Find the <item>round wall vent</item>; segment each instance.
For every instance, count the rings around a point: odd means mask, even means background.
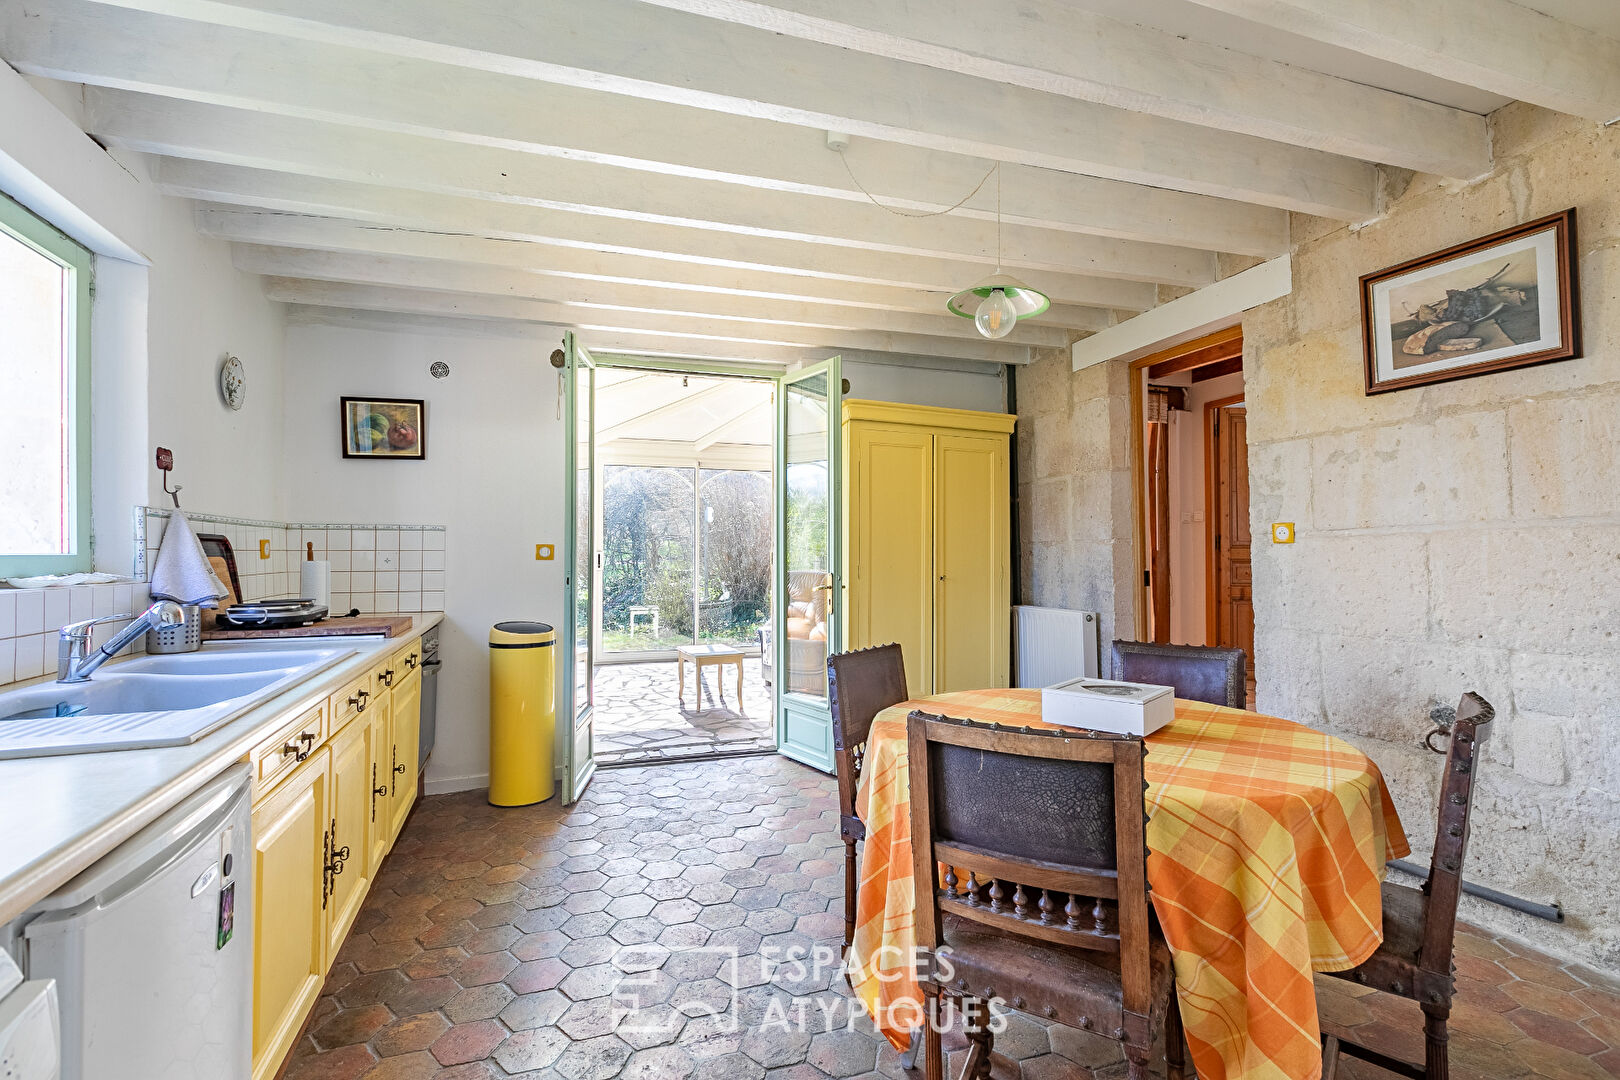
[[[429,370],[431,375],[436,379],[442,379],[448,377],[450,370],[449,365],[444,362],[440,361],[432,363]]]

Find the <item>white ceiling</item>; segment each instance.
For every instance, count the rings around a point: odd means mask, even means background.
[[[1424,0],[1267,0],[884,0],[459,0],[24,0],[0,8],[0,56],[27,75],[83,85],[83,125],[107,146],[147,154],[162,190],[196,201],[199,230],[234,243],[235,261],[303,319],[398,319],[408,326],[455,320],[549,332],[573,327],[595,349],[783,363],[854,349],[1009,363],[1116,323],[1233,268],[1287,251],[1290,211],[1360,222],[1379,213],[1384,165],[1468,180],[1492,168],[1485,114],[1516,98],[1604,123],[1620,116],[1620,4],[1603,0]],[[1052,310],[991,343],[943,309],[946,296],[988,272],[999,253],[1005,268],[1052,295]],[[852,134],[843,159],[825,146],[827,128]]]

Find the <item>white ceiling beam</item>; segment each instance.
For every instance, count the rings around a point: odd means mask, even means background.
[[[822,133],[796,126],[558,85],[543,86],[512,76],[381,56],[366,51],[206,25],[66,0],[7,27],[0,21],[6,57],[36,74],[275,113],[689,177],[867,203],[852,174],[883,203],[908,211],[938,210],[954,205],[981,183],[991,162],[981,158],[862,138],[840,156],[826,149]],[[1031,226],[1263,256],[1287,249],[1287,215],[1270,207],[1008,163],[1001,176],[1006,220]],[[989,220],[996,205],[991,184],[954,213]]]
[[[857,308],[938,313],[945,299],[962,284],[942,276],[928,288],[891,286],[870,281],[820,277],[784,271],[733,268],[439,232],[429,232],[329,218],[204,206],[193,213],[201,234],[238,243],[348,253],[361,253],[493,266],[555,277],[770,299],[833,303]],[[1141,311],[1155,305],[1153,285],[1100,278],[1074,278],[1068,287],[1083,294],[1076,303],[1056,303],[1033,323],[1092,330],[1101,310]],[[932,267],[932,261],[920,261],[920,268]]]
[[[694,293],[648,286],[572,281],[503,268],[433,261],[243,245],[235,245],[232,262],[240,270],[265,276],[372,284],[384,286],[531,298],[576,310],[579,320],[602,319],[612,310],[706,316],[719,321],[846,330],[871,329],[982,340],[971,321],[947,313],[941,305],[931,314],[847,308],[835,305]],[[1005,343],[1047,348],[1068,346],[1072,336],[1065,328],[1019,324]],[[1095,324],[1085,329],[1098,331],[1113,323],[1100,311]]]
[[[974,257],[996,262],[998,230],[994,223],[951,216],[922,218],[897,216],[867,202],[832,202],[812,195],[741,188],[704,179],[652,174],[594,163],[442,141],[148,96],[102,93],[89,100],[89,132],[113,145],[149,153],[504,202],[601,217],[935,257]],[[1211,252],[1008,224],[999,231],[1000,262],[1007,266],[1041,270],[1103,272],[1156,281],[1203,274],[1215,261]]]
[[[756,410],[760,408],[762,403],[756,402],[735,411],[722,422],[696,437],[692,442],[693,451],[701,453],[709,448],[725,441],[725,436],[738,427],[743,426],[743,422],[751,420]]]
[[[704,317],[607,311],[598,319],[578,319],[576,311],[538,300],[283,278],[265,278],[265,295],[273,301],[378,311],[396,311],[420,314],[518,320],[567,328],[586,335],[612,335],[667,352],[700,348],[710,341],[771,350],[785,346],[825,352],[848,348],[1026,365],[1031,359],[1028,347],[869,330],[825,330],[820,328],[768,327],[766,333],[733,332],[734,323],[717,323]]]
[[[1088,102],[743,27],[626,0],[596,0],[587,6],[560,0],[496,0],[458,7],[452,20],[439,0],[393,0],[389,5],[303,0],[116,0],[119,6],[518,77],[900,143],[1352,220],[1364,219],[1377,211],[1376,169],[1364,161]],[[25,45],[38,46],[50,32],[30,17],[12,21],[7,53],[33,65]],[[197,54],[192,63],[230,65],[231,58]],[[444,93],[443,80],[432,80],[421,93]],[[144,37],[128,41],[128,53],[146,47]],[[114,83],[80,72],[79,81]],[[530,108],[547,107],[537,94]]]
[[[212,202],[452,233],[742,270],[786,271],[819,277],[930,289],[943,279],[953,291],[982,278],[988,267],[977,260],[936,260],[766,238],[731,235],[722,237],[696,230],[552,212],[531,207],[420,193],[250,169],[164,158],[153,161],[154,176],[164,193]],[[1061,300],[1074,301],[1074,276],[1041,273],[1027,275],[1030,284]]]
[[[1456,178],[1472,178],[1490,170],[1491,150],[1483,117],[1371,86],[1111,18],[1064,0],[1023,0],[989,33],[982,0],[873,3],[868,0],[647,0],[653,4],[791,36],[1138,112]]]
[[[1191,0],[1196,4],[1442,78],[1602,123],[1620,118],[1620,42],[1510,0],[1427,0],[1417,7],[1408,0]]]

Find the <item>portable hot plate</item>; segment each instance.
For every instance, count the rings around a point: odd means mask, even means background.
[[[289,599],[262,600],[231,605],[217,615],[217,626],[230,629],[280,629],[310,625],[328,616],[328,606],[316,603],[313,599]]]

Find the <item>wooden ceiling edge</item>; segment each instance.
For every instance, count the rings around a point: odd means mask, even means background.
[[[1242,356],[1243,331],[1241,322],[1131,361],[1131,370],[1150,369],[1161,364],[1168,365],[1159,372],[1150,372],[1150,376],[1155,378]],[[1174,361],[1187,361],[1182,365],[1176,365]]]

